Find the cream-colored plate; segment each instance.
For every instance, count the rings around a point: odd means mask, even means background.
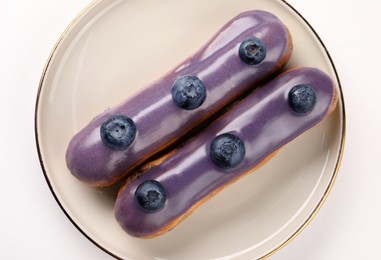
[[[36,113],[36,137],[42,167],[53,194],[66,214],[79,230],[102,249],[119,258],[136,259],[161,259],[260,258],[272,253],[292,239],[310,221],[325,199],[337,174],[342,154],[345,127],[344,108],[340,85],[332,63],[319,38],[297,12],[281,0],[183,0],[100,0],[92,3],[67,29],[56,45],[44,71],[37,100]],[[277,15],[289,28],[294,41],[294,53],[288,67],[301,66],[312,66],[320,68],[330,74],[338,86],[340,96],[338,106],[330,117],[286,146],[266,165],[249,176],[230,186],[204,205],[171,232],[152,240],[143,240],[130,237],[120,228],[113,215],[113,205],[116,194],[116,188],[102,190],[88,187],[73,178],[65,166],[65,151],[71,137],[99,113],[108,107],[116,104],[142,87],[161,76],[194,52],[204,43],[225,23],[239,13],[251,9],[267,10]]]

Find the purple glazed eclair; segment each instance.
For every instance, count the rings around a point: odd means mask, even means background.
[[[134,96],[124,101],[115,107],[107,110],[92,120],[89,124],[73,137],[69,144],[66,154],[67,166],[71,173],[79,179],[93,186],[101,187],[111,185],[126,175],[148,158],[169,146],[228,104],[263,80],[281,69],[288,61],[292,52],[292,43],[287,27],[275,16],[265,11],[249,11],[239,15],[226,24],[211,40],[194,55],[157,81],[151,84]]]
[[[337,102],[337,94],[332,80],[323,72],[314,68],[299,68],[285,72],[250,95],[181,147],[159,160],[147,166],[143,174],[130,178],[119,192],[114,209],[116,218],[124,230],[132,236],[150,238],[160,235],[172,229],[198,207],[226,186],[234,182],[265,163],[283,146],[319,122],[334,110]]]

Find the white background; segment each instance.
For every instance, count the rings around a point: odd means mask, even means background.
[[[355,1],[339,0],[289,0],[288,2],[304,16],[319,34],[332,56],[340,77],[346,102],[347,130],[345,150],[341,168],[338,177],[329,197],[318,214],[302,233],[288,245],[270,258],[275,260],[292,259],[381,259],[381,249],[379,245],[381,230],[381,153],[378,149],[381,145],[381,67],[378,63],[381,59],[381,5],[372,0]],[[17,1],[1,0],[0,11],[0,107],[2,114],[0,129],[0,164],[1,168],[0,195],[0,259],[112,259],[83,236],[71,223],[61,210],[51,194],[41,170],[36,150],[34,134],[34,108],[38,85],[42,71],[49,54],[60,35],[75,16],[88,4],[91,0],[21,0]]]

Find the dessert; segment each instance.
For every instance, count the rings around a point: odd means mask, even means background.
[[[264,164],[283,146],[301,134],[315,125],[332,112],[337,102],[337,96],[335,87],[328,75],[316,68],[297,68],[283,73],[248,96],[205,129],[182,146],[157,161],[145,166],[136,176],[131,175],[119,192],[114,208],[116,218],[124,230],[131,235],[136,237],[149,238],[163,234],[173,228],[207,200],[224,188]]]
[[[172,144],[228,104],[263,80],[281,69],[289,60],[292,50],[292,44],[290,36],[286,27],[278,18],[268,12],[260,11],[249,11],[239,15],[226,24],[204,47],[169,73],[157,81],[152,83],[137,94],[94,118],[91,122],[72,138],[66,153],[67,166],[71,173],[80,180],[94,186],[101,187],[111,185],[125,176],[145,160]]]

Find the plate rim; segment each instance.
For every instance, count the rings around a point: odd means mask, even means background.
[[[303,231],[314,218],[321,208],[328,197],[332,189],[338,174],[341,164],[343,156],[346,137],[346,120],[345,103],[340,79],[335,65],[329,52],[321,38],[316,31],[306,19],[290,4],[285,0],[275,0],[284,4],[289,8],[305,23],[315,36],[326,54],[329,61],[332,66],[333,71],[338,83],[339,99],[342,105],[340,112],[342,118],[341,131],[341,138],[337,157],[333,173],[328,185],[316,206],[305,221],[300,226],[296,231],[289,235],[289,237],[279,245],[259,258],[260,259],[265,259],[271,256],[286,246]],[[38,117],[41,94],[47,71],[60,44],[68,33],[84,15],[89,10],[98,3],[104,0],[93,0],[73,19],[61,34],[53,47],[43,68],[38,87],[35,104],[34,115],[34,121],[35,143],[41,168],[46,182],[55,200],[63,212],[70,221],[77,229],[83,235],[96,246],[104,252],[117,259],[123,259],[98,243],[85,232],[75,221],[66,210],[58,197],[48,176],[40,146],[38,126]]]

